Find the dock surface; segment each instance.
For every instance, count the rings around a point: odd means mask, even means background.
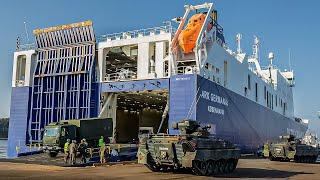
[[[132,163],[101,166],[73,167],[65,167],[54,165],[45,165],[16,162],[0,162],[0,176],[2,180],[5,177],[9,179],[200,179],[275,179],[283,178],[290,179],[319,179],[320,175],[320,164],[306,164],[290,162],[280,162],[270,161],[267,159],[240,159],[237,168],[234,173],[227,175],[223,175],[216,177],[210,177],[196,176],[188,172],[178,173],[158,173],[152,172],[142,165]]]

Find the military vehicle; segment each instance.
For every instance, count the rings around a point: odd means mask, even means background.
[[[89,147],[96,147],[98,144],[98,140],[102,135],[106,139],[112,136],[112,119],[88,118],[90,119],[70,120],[66,120],[55,123],[51,123],[44,128],[44,133],[42,143],[43,141],[43,147],[46,152],[51,156],[49,157],[55,157],[59,152],[63,150],[63,147],[67,139],[79,141],[84,138],[87,140]]]
[[[312,146],[304,144],[302,144],[300,140],[294,138],[296,137],[292,135],[287,135],[285,136],[280,136],[280,142],[274,143],[270,143],[269,151],[269,159],[273,161],[277,160],[278,161],[288,161],[293,160],[296,162],[309,163],[313,163],[317,160],[318,154],[318,152],[316,148]]]
[[[140,138],[138,154],[138,163],[146,165],[151,171],[173,171],[181,169],[191,169],[196,175],[213,175],[233,172],[237,165],[238,160],[240,156],[240,150],[236,148],[233,144],[227,141],[211,136],[208,130],[210,126],[203,127],[201,128],[198,122],[190,120],[184,120],[173,125],[173,130],[179,130],[180,135],[156,134],[150,135],[150,134]]]

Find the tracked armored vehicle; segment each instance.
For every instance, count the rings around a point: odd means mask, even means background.
[[[312,163],[316,162],[318,155],[318,149],[310,145],[302,144],[300,140],[294,138],[296,137],[292,135],[288,135],[286,136],[280,136],[280,142],[276,143],[271,143],[270,146],[269,159],[273,161],[275,160],[280,161],[288,161],[293,160],[296,162],[308,163]]]
[[[237,165],[238,160],[240,156],[240,150],[236,148],[233,144],[227,141],[211,136],[208,130],[210,126],[203,127],[201,128],[197,121],[184,120],[173,125],[173,129],[179,130],[180,135],[170,135],[164,134],[148,135],[140,138],[140,142],[138,154],[138,163],[143,164],[153,171],[163,171],[185,169],[191,169],[196,175],[205,175],[209,176],[211,175],[229,173],[234,171]]]

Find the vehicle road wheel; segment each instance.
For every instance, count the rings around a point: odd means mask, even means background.
[[[226,161],[222,159],[218,161],[219,174],[220,173],[222,174],[225,173],[226,163]]]
[[[229,173],[233,171],[234,169],[233,168],[234,164],[234,160],[232,159],[230,159],[227,161],[226,170],[225,169],[226,173]]]
[[[232,172],[236,169],[238,161],[238,159],[234,159],[232,165],[233,165],[232,168],[231,172]]]
[[[224,175],[226,173],[228,173],[228,160],[224,160],[223,163],[223,171]]]
[[[207,167],[208,169],[207,163],[203,161],[196,160],[194,161],[193,162],[193,169],[195,174],[204,176],[205,175],[207,174]]]
[[[313,163],[315,163],[317,161],[318,157],[319,156],[314,156],[313,159]]]
[[[210,160],[208,161],[207,162],[207,174],[205,175],[210,176],[214,174],[214,170],[215,166],[214,161]]]
[[[152,159],[151,155],[149,153],[147,156],[147,164],[144,165],[149,169],[154,172],[159,172],[160,171],[160,167],[156,165]]]
[[[269,155],[270,162],[271,161],[275,161],[275,158],[271,155]]]
[[[51,151],[47,154],[52,158],[53,158],[57,156],[58,152],[55,151]]]

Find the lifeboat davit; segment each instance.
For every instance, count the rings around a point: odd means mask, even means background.
[[[200,32],[202,26],[205,20],[205,17],[207,17],[203,14],[195,14],[190,18],[186,27],[184,30],[182,30],[178,38],[179,44],[179,45],[182,49],[184,53],[188,53],[192,52],[193,48],[195,47],[197,38]]]

